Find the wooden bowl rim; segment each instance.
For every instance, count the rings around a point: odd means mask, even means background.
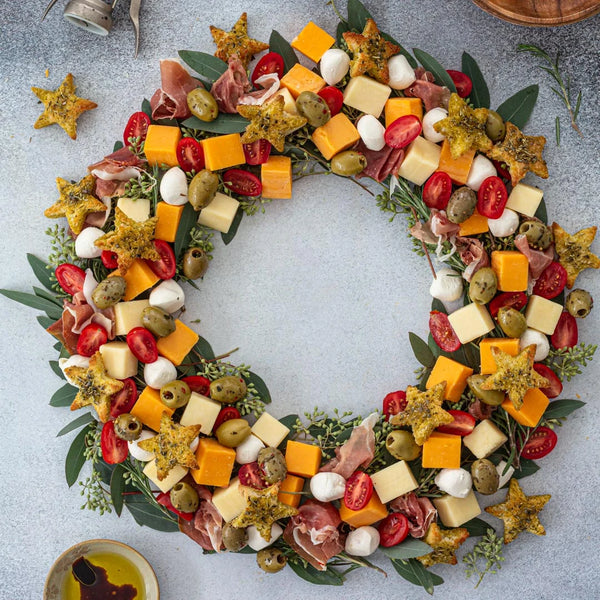
[[[555,26],[566,25],[578,22],[600,13],[600,0],[582,9],[572,11],[566,15],[545,18],[529,16],[515,10],[511,10],[499,5],[493,0],[471,0],[479,7],[494,16],[517,25],[528,26],[548,27]]]

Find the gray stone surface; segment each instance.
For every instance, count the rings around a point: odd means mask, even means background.
[[[245,220],[235,241],[226,250],[219,243],[214,261],[200,292],[189,294],[187,320],[201,319],[198,329],[220,352],[239,346],[235,361],[250,363],[271,386],[276,416],[318,405],[369,412],[387,392],[413,383],[414,360],[407,345],[407,330],[427,334],[429,272],[424,260],[411,253],[402,219],[390,224],[368,195],[350,183],[334,179],[308,178],[295,186],[294,200],[274,202],[264,214]],[[88,165],[110,151],[128,117],[159,84],[158,60],[185,48],[213,51],[207,25],[230,28],[244,9],[248,11],[252,36],[266,40],[274,27],[290,40],[310,18],[332,32],[337,20],[325,2],[269,0],[225,3],[215,0],[144,3],[140,56],[133,60],[133,37],[125,1],[117,9],[114,30],[108,38],[98,38],[67,25],[61,18],[62,2],[40,23],[44,0],[3,3],[0,66],[0,117],[1,143],[0,211],[2,227],[0,287],[27,291],[35,282],[26,262],[26,251],[44,257],[49,251],[42,211],[56,199],[55,178],[80,179]],[[63,463],[72,436],[55,437],[70,417],[68,410],[48,407],[49,396],[61,384],[46,365],[54,356],[51,339],[35,321],[36,312],[0,299],[4,320],[2,340],[0,462],[2,529],[0,535],[0,596],[9,600],[40,599],[47,569],[61,552],[80,540],[103,537],[121,540],[141,551],[155,567],[164,598],[339,598],[423,598],[427,595],[390,572],[387,578],[368,570],[352,573],[344,589],[310,587],[287,571],[277,577],[264,575],[249,556],[202,556],[202,550],[186,537],[139,528],[129,516],[100,515],[80,510],[79,487],[66,488]],[[572,232],[598,222],[598,160],[599,18],[558,29],[521,28],[494,19],[466,0],[370,3],[379,25],[409,48],[417,46],[439,58],[449,68],[459,68],[463,48],[476,57],[489,82],[494,106],[527,84],[540,83],[540,99],[526,132],[548,137],[546,155],[551,175],[549,181],[527,180],[544,188],[550,216]],[[579,397],[589,403],[560,429],[558,449],[541,463],[544,469],[523,483],[526,494],[553,494],[541,517],[548,533],[544,539],[526,533],[507,548],[501,573],[487,577],[475,593],[461,566],[434,568],[447,582],[436,594],[451,600],[467,597],[545,599],[600,597],[597,542],[599,417],[597,389],[600,372],[595,361],[577,381],[565,385],[564,397]],[[57,127],[32,130],[40,109],[29,87],[57,88],[68,71],[74,74],[80,95],[98,102],[98,108],[80,118],[76,143]],[[560,50],[564,69],[584,94],[580,118],[583,140],[568,127],[564,108],[532,58],[514,52],[518,42],[539,43],[552,54]],[[595,311],[581,326],[580,340],[592,343],[600,339],[599,319]],[[600,297],[599,277],[588,271],[576,283]],[[561,115],[563,133],[560,148],[554,141],[554,116]],[[482,502],[498,502],[503,493]]]

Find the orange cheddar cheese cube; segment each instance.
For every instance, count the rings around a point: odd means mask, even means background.
[[[178,161],[176,152],[177,146],[182,136],[179,127],[159,125],[151,124],[148,128],[146,139],[144,143],[144,152],[147,160],[150,166],[178,166]]]
[[[461,460],[461,436],[457,435],[441,433],[434,431],[422,446],[422,464],[423,468],[443,468],[456,469],[460,468]]]
[[[459,235],[465,237],[480,234],[489,231],[488,218],[480,214],[479,214],[476,209],[472,216],[460,224]]]
[[[315,62],[319,62],[322,56],[335,42],[335,38],[319,27],[310,21],[297,36],[291,41],[291,46]]]
[[[311,477],[317,473],[320,466],[322,455],[321,448],[318,446],[289,440],[287,444],[285,456],[288,472],[297,475],[305,477]]]
[[[493,251],[491,257],[491,266],[496,274],[498,281],[498,290],[504,292],[526,291],[528,286],[528,269],[529,263],[527,257],[519,251]]]
[[[126,291],[123,300],[128,301],[133,299],[143,292],[147,290],[161,279],[155,274],[144,260],[136,259],[131,265],[123,277],[126,283]],[[119,274],[118,271],[114,271],[115,276]]]
[[[522,406],[520,410],[516,410],[508,397],[504,401],[501,405],[504,410],[510,415],[520,424],[527,427],[536,427],[550,402],[547,396],[539,389],[532,388],[527,391],[524,397]]]
[[[273,155],[268,158],[267,162],[261,165],[262,196],[266,198],[277,199],[288,199],[292,197],[292,171],[291,158],[286,156]]]
[[[458,362],[443,356],[439,356],[426,383],[426,388],[429,389],[440,383],[445,381],[446,385],[444,398],[451,402],[458,402],[467,384],[467,378],[474,373],[472,369]]]
[[[386,128],[397,119],[403,116],[410,115],[415,115],[421,122],[423,118],[423,105],[420,98],[414,98],[394,97],[387,100],[384,107],[385,123]]]
[[[146,426],[155,431],[159,431],[161,417],[163,412],[167,412],[171,416],[175,410],[166,406],[160,399],[160,391],[147,386],[139,396],[130,413],[136,417]]]
[[[245,157],[241,141],[241,137],[239,133],[235,133],[212,137],[201,140],[202,149],[203,147],[206,168],[212,171],[216,171],[245,163]]]
[[[386,517],[388,513],[386,506],[381,501],[374,490],[373,495],[365,507],[357,511],[352,510],[347,508],[343,501],[340,504],[339,512],[341,520],[354,527],[359,527],[372,524]]]
[[[453,182],[462,185],[466,183],[476,152],[475,150],[469,150],[464,153],[457,159],[452,158],[450,151],[450,145],[447,140],[443,140],[438,170],[445,172],[449,175]]]
[[[183,360],[195,345],[199,338],[198,334],[191,329],[181,321],[177,319],[175,322],[176,328],[174,332],[167,336],[157,339],[157,346],[159,354],[171,361],[175,366],[180,365]]]
[[[302,491],[304,484],[304,479],[294,475],[288,474],[281,484],[280,483],[278,498],[280,502],[296,508],[298,507],[302,496],[300,492]]]
[[[303,66],[299,63],[296,63],[282,78],[280,82],[281,86],[289,90],[295,100],[301,92],[306,91],[317,93],[326,85],[325,80],[309,69]]]
[[[158,218],[157,224],[155,230],[155,238],[169,242],[174,242],[181,217],[185,205],[175,206],[162,201],[157,203],[156,208],[156,215]]]
[[[491,374],[497,372],[497,367],[491,351],[492,346],[498,347],[501,350],[513,357],[517,356],[519,352],[520,346],[518,338],[484,338],[479,342],[480,354],[480,374]]]
[[[219,487],[228,487],[234,465],[236,453],[234,449],[223,446],[212,438],[202,438],[199,442],[196,452],[197,469],[191,469],[190,473],[197,484]]]
[[[330,160],[334,155],[354,145],[360,138],[358,131],[354,125],[345,114],[340,112],[329,120],[325,125],[316,128],[312,135],[312,140],[326,160]]]

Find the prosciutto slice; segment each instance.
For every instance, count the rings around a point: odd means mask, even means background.
[[[200,504],[194,515],[194,518],[190,521],[179,518],[179,529],[206,550],[219,552],[223,549],[222,538],[222,518],[218,511],[212,502],[212,495],[206,487],[197,484],[191,480],[188,482],[197,490],[200,500]]]
[[[468,408],[468,411],[475,419],[480,420],[489,419],[495,410],[495,407],[484,403],[477,399],[471,403]]]
[[[161,82],[161,88],[154,93],[150,101],[153,120],[180,118],[181,119],[189,117],[191,114],[187,104],[187,94],[194,89],[201,86],[200,82],[194,79],[176,60],[160,60]]]
[[[456,245],[461,259],[467,267],[463,273],[463,277],[466,281],[470,281],[474,274],[480,269],[489,266],[489,258],[485,250],[481,241],[475,238],[456,236]]]
[[[262,105],[267,100],[276,94],[280,87],[280,81],[277,73],[270,73],[261,76],[255,80],[255,84],[258,84],[262,89],[250,92],[240,97],[238,103],[248,105]]]
[[[451,93],[448,88],[437,85],[433,83],[434,79],[431,73],[421,67],[415,70],[416,80],[413,84],[403,91],[406,96],[419,98],[424,102],[426,111],[439,107],[447,109]]]
[[[252,85],[248,79],[246,71],[242,63],[235,54],[228,60],[228,68],[212,86],[210,91],[217,103],[219,110],[226,113],[237,113],[236,108],[240,99],[252,89]]]
[[[529,246],[527,238],[524,234],[520,234],[515,237],[514,242],[516,248],[527,257],[529,264],[529,269],[532,279],[537,279],[542,273],[554,260],[554,245],[551,245],[544,251],[533,249]]]
[[[367,160],[367,167],[356,177],[370,177],[379,182],[383,181],[391,174],[396,175],[404,158],[404,149],[395,149],[385,145],[383,149],[376,151],[368,149],[361,140],[357,145],[355,150],[363,154]]]
[[[417,497],[414,492],[410,492],[393,500],[390,504],[390,510],[402,513],[407,517],[409,525],[409,532],[412,537],[417,538],[423,538],[430,525],[435,519],[437,515],[437,511],[428,498],[421,497]]]

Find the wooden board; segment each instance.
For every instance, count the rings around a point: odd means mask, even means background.
[[[474,3],[492,15],[515,24],[534,26],[552,26],[563,25],[577,22],[592,16],[600,12],[600,0],[547,0],[543,1],[529,0],[473,0]]]

